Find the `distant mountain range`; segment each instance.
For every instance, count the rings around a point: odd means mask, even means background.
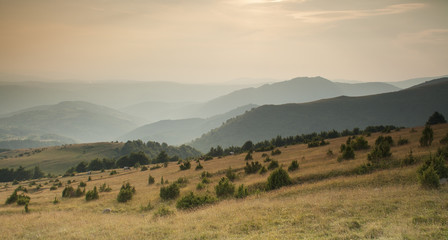
[[[164,142],[173,145],[177,145],[188,142],[198,137],[214,128],[218,127],[227,120],[244,113],[244,112],[256,107],[258,106],[250,104],[235,109],[229,112],[204,119],[202,118],[195,118],[175,120],[164,120],[142,126],[126,134],[119,139],[124,141],[140,139],[144,141],[150,141]]]
[[[11,115],[0,119],[0,139],[4,141],[9,140],[21,140],[30,139],[30,136],[36,136],[40,139],[44,136],[50,136],[47,134],[52,134],[59,142],[63,137],[75,140],[78,142],[87,142],[110,141],[138,126],[133,121],[131,117],[113,109],[85,102],[75,101],[68,101],[53,105],[47,105],[35,107],[10,114]],[[54,140],[50,138],[47,141]]]
[[[231,120],[222,126],[209,132],[201,137],[193,141],[190,145],[204,152],[208,151],[212,147],[219,145],[226,147],[232,145],[241,145],[249,139],[255,142],[272,138],[278,135],[287,136],[332,130],[352,129],[354,127],[362,128],[371,125],[385,125],[410,126],[423,125],[431,114],[436,110],[447,116],[448,114],[448,78],[435,80],[404,90],[388,93],[357,97],[349,97],[345,96],[299,104],[265,105],[257,108]]]

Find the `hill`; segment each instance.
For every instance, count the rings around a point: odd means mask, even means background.
[[[183,119],[177,120],[164,120],[142,126],[126,134],[119,139],[124,141],[140,139],[144,141],[148,141],[150,140],[160,142],[165,142],[172,145],[177,145],[189,142],[214,128],[218,127],[227,120],[243,113],[257,106],[255,105],[246,105],[223,114],[204,119],[200,118]]]
[[[110,141],[130,130],[136,126],[131,117],[113,109],[85,102],[76,101],[72,102],[67,101],[53,105],[49,105],[34,107],[10,114],[8,117],[0,118],[0,129],[2,129],[2,140],[20,140],[27,139],[33,135],[37,136],[53,134],[83,142]]]
[[[389,82],[387,83],[392,85],[403,89],[418,85],[430,80],[444,78],[448,77],[448,75],[442,75],[444,76],[432,77],[428,77],[416,78],[400,81],[393,82]]]
[[[207,151],[212,147],[219,145],[226,147],[233,145],[241,146],[245,141],[250,140],[255,142],[272,138],[278,135],[287,136],[332,130],[342,130],[357,126],[361,128],[371,125],[417,126],[426,122],[428,116],[437,111],[448,116],[448,99],[445,95],[448,91],[448,78],[437,79],[415,87],[395,92],[359,97],[341,97],[300,104],[268,105],[259,107],[228,122],[224,125],[207,133],[200,138],[193,141],[190,145],[202,151]]]
[[[300,77],[286,81],[270,84],[266,84],[257,88],[245,88],[214,99],[207,102],[197,110],[203,115],[213,115],[223,111],[227,111],[236,107],[248,104],[264,105],[269,104],[302,103],[345,95],[348,96],[358,96],[375,94],[400,90],[401,89],[386,83],[356,83],[354,84],[333,82],[321,77]]]
[[[200,162],[204,169],[195,171],[196,162],[191,162],[193,168],[181,171],[178,164],[170,163],[167,167],[144,171],[138,168],[129,170],[115,169],[116,174],[111,175],[112,170],[94,171],[90,174],[83,173],[68,177],[48,178],[20,182],[16,185],[6,184],[0,188],[0,200],[5,201],[19,185],[28,189],[26,195],[30,197],[29,213],[25,213],[23,204],[1,204],[0,211],[3,222],[0,227],[4,239],[34,239],[38,236],[44,239],[259,239],[446,239],[448,185],[443,183],[439,189],[427,190],[421,187],[416,172],[429,157],[430,152],[435,153],[439,147],[445,147],[438,142],[448,131],[448,124],[434,125],[434,141],[431,147],[419,147],[419,140],[423,127],[394,131],[388,134],[396,143],[400,139],[408,139],[408,144],[391,146],[391,157],[384,160],[384,167],[367,172],[360,172],[361,167],[368,163],[367,156],[370,150],[357,150],[353,160],[338,162],[337,155],[341,144],[346,142],[346,137],[331,139],[325,147],[307,148],[306,144],[292,145],[281,149],[281,154],[272,156],[270,152],[253,152],[254,161],[244,161],[245,154],[235,155]],[[236,176],[232,184],[237,189],[244,184],[249,195],[244,198],[219,198],[216,202],[186,210],[176,207],[178,201],[192,195],[216,198],[215,189],[230,167]],[[265,189],[267,179],[275,170],[269,170],[264,174],[247,174],[244,170],[246,163],[257,162],[266,167],[271,163],[266,161],[266,155],[275,160],[285,169],[295,160],[299,163],[299,170],[288,172],[292,185],[269,191]],[[85,190],[110,186],[110,191],[100,191],[96,200],[87,201],[84,196],[77,198],[63,198],[62,193],[65,186],[79,187],[80,182],[86,183]],[[159,193],[162,188],[172,183],[180,183],[179,196],[172,200],[162,200]],[[127,182],[135,188],[135,193],[127,203],[119,203],[117,197],[122,185]],[[382,133],[377,133],[364,137],[370,146],[374,146],[376,140]],[[409,159],[409,152],[412,148],[415,163],[402,164],[404,159]],[[155,179],[155,183],[148,184],[149,174]],[[203,171],[210,174],[203,180]],[[327,150],[332,150],[335,154],[330,156]],[[162,177],[167,183],[161,184]]]

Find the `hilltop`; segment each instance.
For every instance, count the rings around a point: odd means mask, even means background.
[[[395,92],[358,97],[349,97],[345,96],[299,104],[264,105],[235,118],[218,128],[214,129],[193,141],[190,145],[204,152],[218,145],[225,147],[233,145],[241,146],[245,141],[250,140],[255,142],[276,137],[277,135],[286,136],[324,131],[349,129],[353,126],[364,128],[370,125],[390,125],[410,127],[423,124],[428,116],[434,112],[438,111],[448,116],[448,99],[445,95],[448,91],[448,78],[436,79],[411,88]]]
[[[354,160],[337,161],[341,144],[346,143],[347,137],[330,139],[327,146],[308,148],[306,144],[291,145],[277,149],[282,153],[273,156],[271,152],[254,152],[252,162],[257,161],[267,167],[275,159],[285,170],[293,160],[298,161],[299,169],[288,173],[294,184],[276,190],[266,191],[264,187],[269,176],[275,170],[269,170],[264,174],[248,174],[244,172],[246,154],[232,155],[207,161],[199,160],[204,169],[195,170],[196,163],[191,161],[191,169],[181,171],[177,163],[169,163],[167,167],[143,171],[139,168],[130,170],[116,169],[116,174],[111,175],[112,170],[82,173],[70,177],[22,182],[16,185],[7,184],[0,189],[0,199],[5,199],[19,186],[28,188],[26,195],[31,197],[28,215],[23,212],[23,207],[16,204],[0,206],[0,213],[4,222],[0,227],[3,237],[10,239],[18,238],[31,239],[36,237],[77,239],[82,238],[109,239],[200,239],[259,238],[298,239],[380,239],[443,239],[447,237],[446,224],[448,213],[445,200],[448,196],[448,184],[442,184],[440,189],[426,190],[419,185],[416,171],[429,157],[430,152],[435,153],[439,147],[447,147],[438,143],[448,132],[448,124],[433,125],[434,141],[430,147],[419,147],[419,141],[423,128],[401,129],[388,133],[377,133],[363,136],[371,147],[367,150],[356,151]],[[249,196],[241,199],[229,198],[220,199],[216,202],[197,208],[186,210],[176,208],[176,202],[191,192],[200,196],[215,196],[215,187],[225,175],[229,166],[236,177],[233,183],[237,188],[243,184],[247,187]],[[368,162],[367,155],[372,149],[379,135],[391,137],[395,143],[391,148],[392,157],[385,159],[383,167],[364,172],[358,169]],[[86,201],[84,197],[76,198],[62,198],[63,187],[70,185],[76,188],[82,182],[86,183],[86,191],[104,185],[111,188],[111,192],[100,192],[98,200]],[[180,196],[173,200],[162,200],[159,195],[160,189],[174,182],[181,184]],[[118,192],[124,181],[135,187],[136,192],[130,201],[123,203],[117,201]],[[404,164],[404,159],[408,159],[411,149],[415,160]],[[210,174],[205,184],[201,177],[203,170]],[[399,139],[408,140],[407,144],[397,145]],[[149,174],[155,179],[155,183],[148,184]],[[111,213],[102,213],[106,209],[110,209]],[[267,155],[272,161],[265,162]],[[165,184],[159,183],[163,177]],[[49,189],[55,185],[55,190]]]

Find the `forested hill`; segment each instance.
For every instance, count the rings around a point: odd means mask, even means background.
[[[190,145],[202,151],[208,151],[210,147],[220,145],[224,147],[233,145],[240,146],[247,140],[251,140],[255,142],[274,137],[278,135],[287,136],[306,133],[325,131],[333,129],[337,130],[350,129],[354,127],[363,128],[370,125],[381,125],[414,126],[424,124],[428,116],[437,111],[448,116],[448,77],[430,81],[415,87],[395,92],[359,97],[348,97],[344,96],[335,98],[300,104],[266,105],[257,108],[228,122],[224,125],[205,134],[200,138],[193,141]]]

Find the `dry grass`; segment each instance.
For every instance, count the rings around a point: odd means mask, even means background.
[[[86,174],[60,179],[64,183],[68,180],[76,180],[73,186],[82,181],[87,182],[87,190],[107,182],[114,191],[100,194],[100,200],[86,202],[84,198],[72,199],[61,199],[62,187],[54,191],[49,190],[51,183],[44,185],[48,178],[37,181],[44,186],[41,190],[31,193],[30,213],[25,214],[22,207],[15,205],[1,205],[0,210],[1,225],[0,230],[3,239],[118,239],[308,239],[448,239],[448,186],[444,184],[440,190],[423,190],[419,187],[415,172],[419,165],[378,171],[367,175],[335,177],[288,187],[275,191],[254,194],[243,200],[230,199],[192,211],[179,211],[175,209],[175,201],[161,202],[159,195],[161,177],[172,182],[181,177],[186,177],[190,183],[181,190],[181,196],[189,191],[214,194],[214,187],[230,165],[234,169],[241,169],[245,165],[244,154],[201,162],[205,170],[213,173],[210,183],[205,190],[196,191],[196,184],[200,182],[200,171],[193,170],[197,163],[192,163],[192,170],[180,171],[178,165],[172,163],[166,168],[142,172],[135,170],[128,171],[118,170],[119,174],[110,176],[108,172],[93,172],[89,183]],[[272,157],[286,168],[292,160],[299,160],[300,169],[290,175],[299,178],[337,170],[348,171],[365,162],[368,151],[356,151],[356,159],[338,163],[335,156],[329,158],[326,154],[329,148],[337,155],[340,144],[345,142],[346,138],[330,140],[331,145],[308,149],[305,144],[281,148],[282,154]],[[448,132],[448,124],[434,127],[436,140],[431,148],[419,148],[418,143],[422,128],[415,128],[416,133],[406,129],[388,134],[396,141],[400,137],[409,139],[410,144],[392,148],[393,158],[403,159],[412,147],[415,156],[421,156],[437,150],[439,139]],[[123,204],[115,200],[121,184],[127,181],[136,187],[137,193],[131,201]],[[250,185],[266,181],[268,175],[246,175],[240,170],[235,184]],[[155,217],[158,208],[163,205],[174,211],[173,216]],[[0,200],[4,201],[16,187],[9,184],[8,188],[0,187]],[[148,173],[155,177],[156,185],[147,185]],[[149,211],[140,210],[149,203],[156,208]],[[371,146],[379,134],[372,134],[368,139]],[[254,153],[254,159],[264,164],[260,153]],[[112,214],[101,214],[104,208],[113,208]],[[60,204],[52,204],[55,196],[60,200]]]

